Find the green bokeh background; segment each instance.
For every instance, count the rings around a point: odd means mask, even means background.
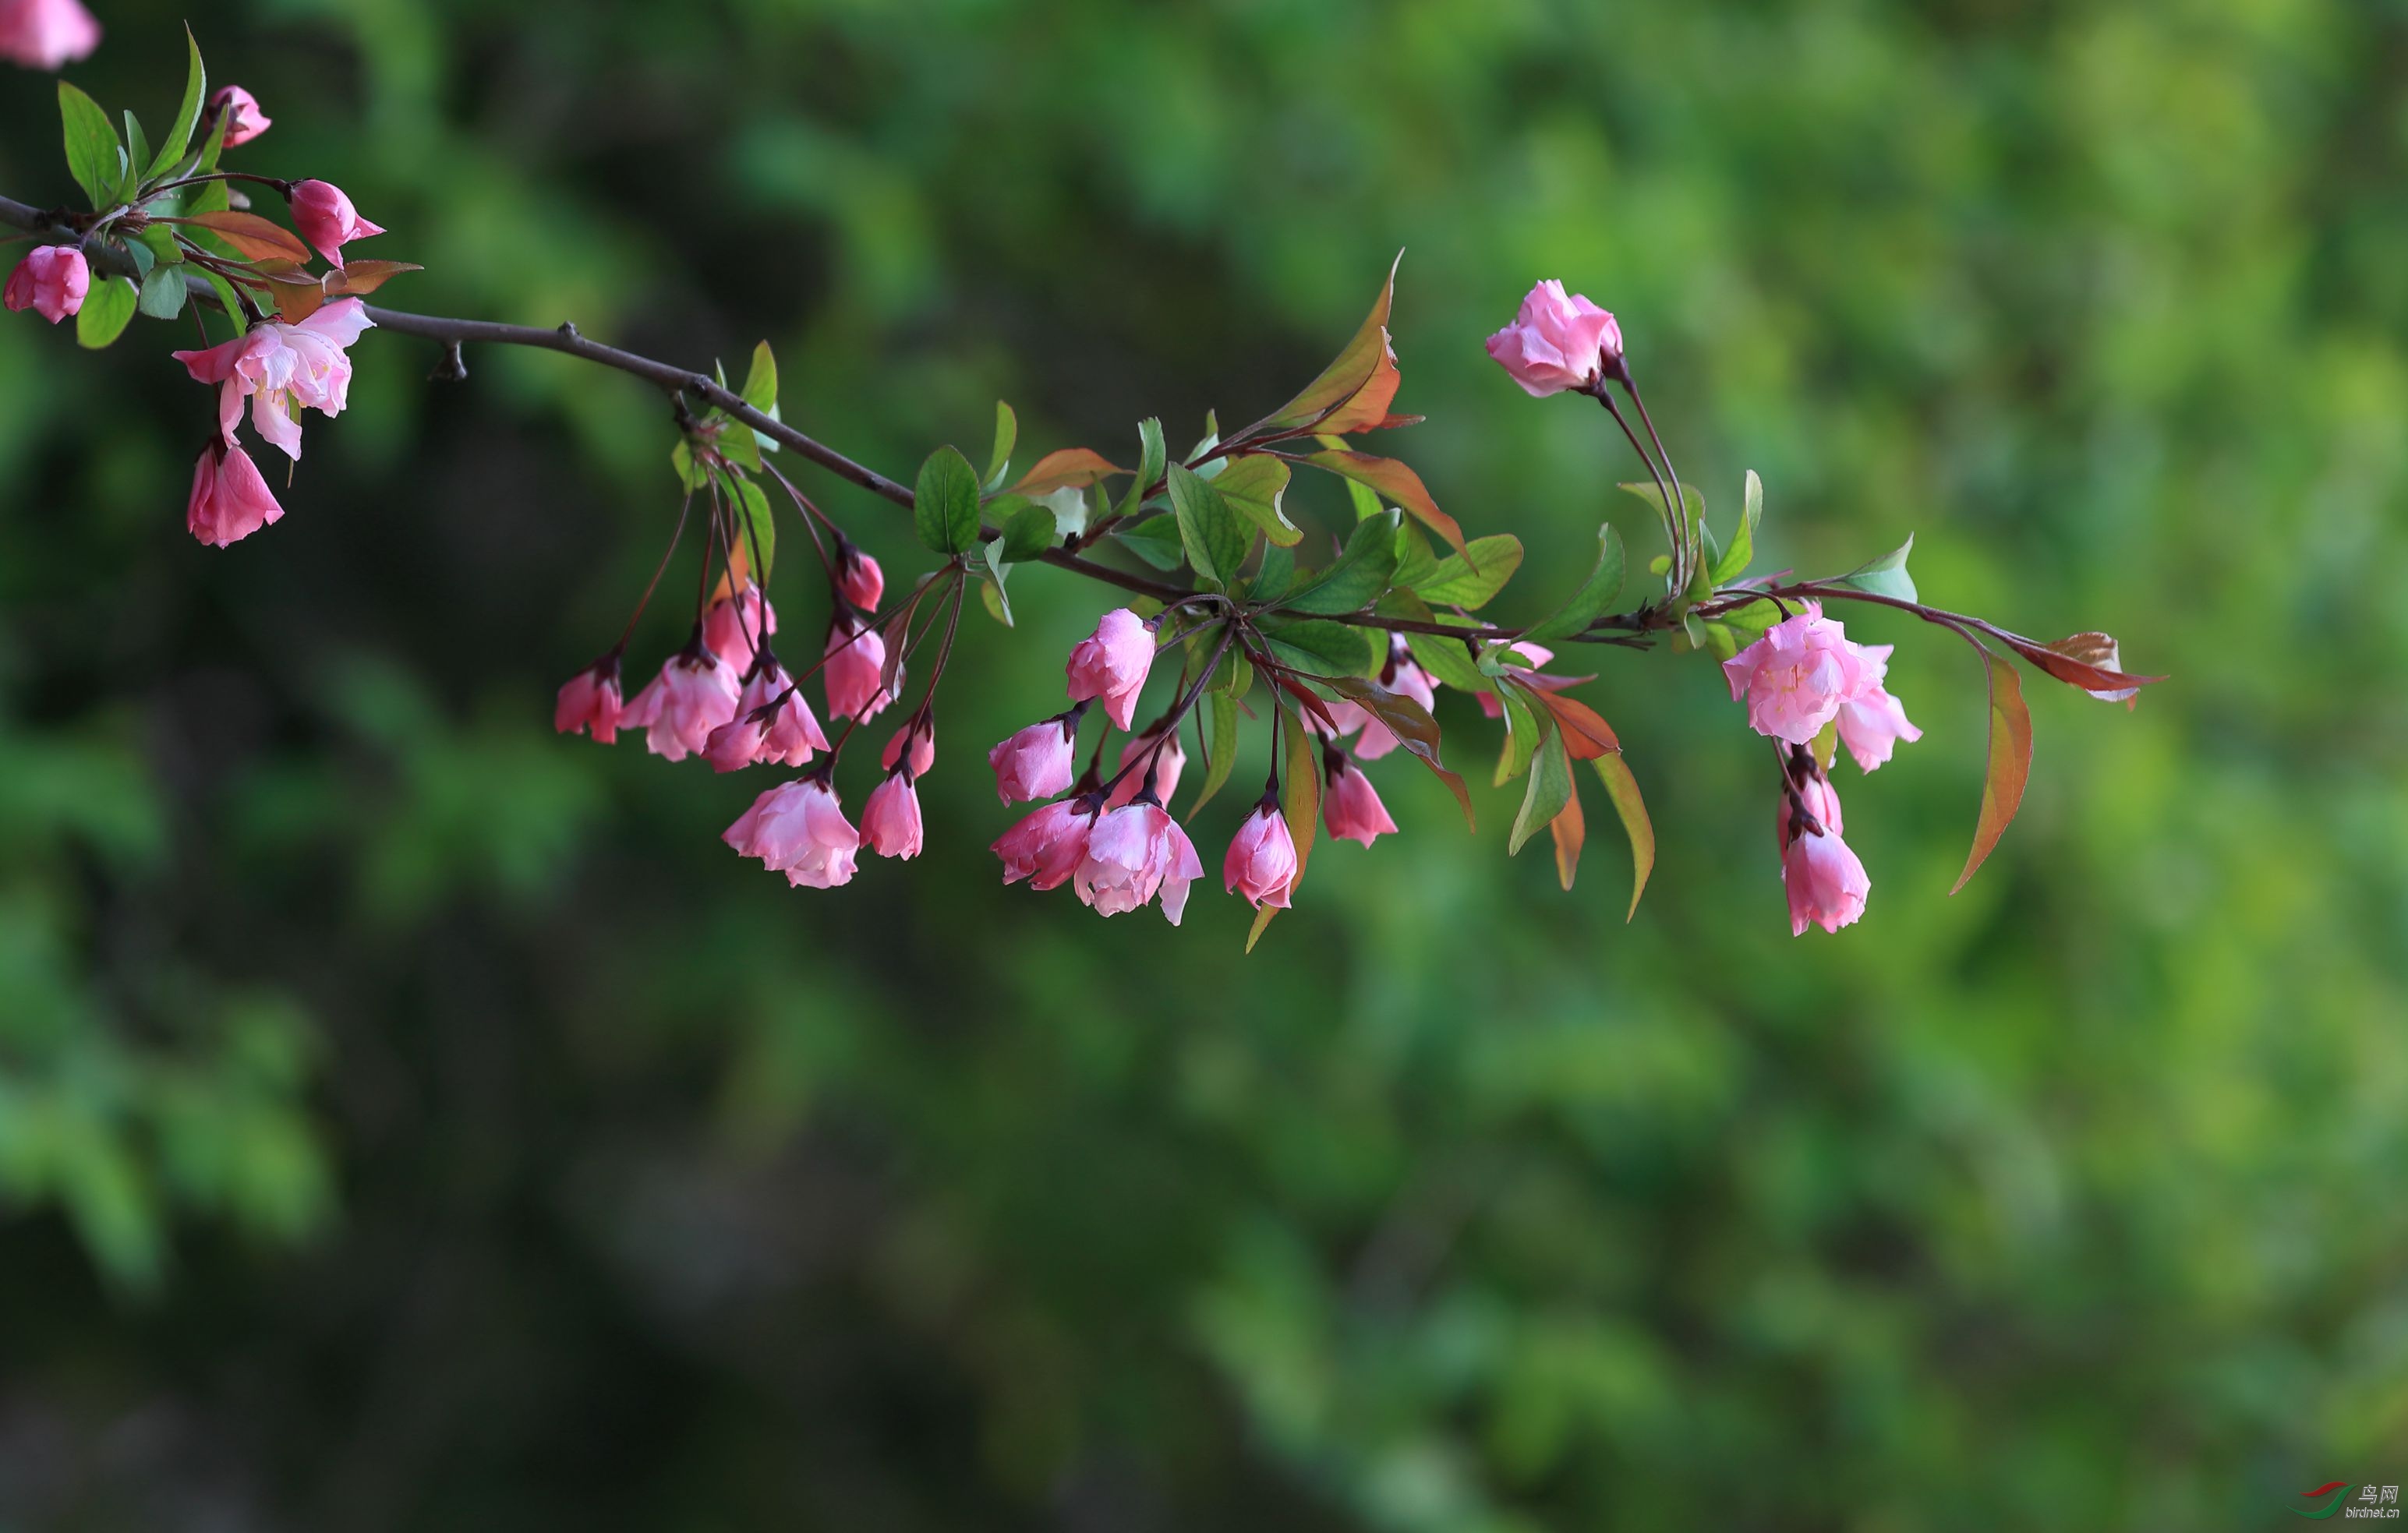
[[[987,741],[1060,706],[1060,656],[1107,600],[1053,570],[1017,576],[1021,627],[972,626],[943,699],[926,855],[829,895],[790,891],[715,839],[760,784],[551,735],[551,690],[615,633],[675,510],[661,397],[554,355],[472,353],[465,386],[430,385],[431,347],[367,337],[349,415],[312,425],[281,525],[222,553],[191,542],[179,514],[211,404],[164,354],[191,332],[145,321],[103,356],[22,315],[0,334],[0,1526],[26,1528],[2127,1528],[2281,1526],[2307,1485],[2408,1479],[2408,12],[2393,0],[1224,3],[1174,6],[256,0],[194,17],[217,78],[250,85],[277,121],[244,166],[337,180],[424,272],[387,290],[395,306],[556,324],[695,363],[777,347],[786,418],[901,476],[937,441],[982,451],[996,397],[1019,407],[1025,446],[1132,451],[1136,420],[1259,415],[1337,349],[1399,247],[1400,405],[1431,420],[1392,440],[1471,533],[1518,532],[1532,559],[1497,613],[1535,616],[1584,568],[1601,508],[1652,552],[1630,459],[1590,408],[1525,399],[1479,350],[1534,278],[1555,275],[1616,310],[1676,460],[1727,520],[1744,467],[1766,479],[1768,564],[1839,570],[1913,534],[1926,597],[2043,637],[2110,626],[2135,669],[2173,673],[2134,714],[2032,681],[2038,758],[2021,822],[1955,899],[1985,749],[1978,672],[1946,635],[1854,612],[1928,738],[1843,793],[1875,891],[1859,928],[1791,940],[1774,867],[1768,761],[1700,658],[1603,651],[1587,696],[1622,730],[1664,852],[1632,924],[1623,843],[1594,787],[1582,887],[1560,895],[1541,844],[1509,861],[1489,725],[1459,696],[1440,712],[1484,817],[1477,838],[1403,757],[1373,770],[1405,834],[1317,856],[1301,906],[1240,959],[1248,911],[1200,888],[1182,931],[996,885]],[[94,0],[110,37],[70,79],[156,122],[173,107],[183,11],[160,0]],[[68,201],[47,78],[0,77],[0,192]],[[918,566],[904,517],[814,478],[891,573]],[[1312,481],[1290,504],[1337,527],[1344,495]],[[1197,823],[1214,867],[1242,791]],[[808,634],[824,608],[794,576],[784,620]],[[646,666],[682,635],[657,610],[638,640]]]

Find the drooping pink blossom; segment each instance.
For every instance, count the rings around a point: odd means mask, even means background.
[[[1784,845],[1782,874],[1795,936],[1801,936],[1810,924],[1819,924],[1828,933],[1857,921],[1865,910],[1870,880],[1859,859],[1842,838],[1838,796],[1828,782],[1818,776],[1809,780],[1799,791],[1809,814],[1820,824],[1820,831],[1796,820],[1787,791],[1782,795],[1778,813],[1779,832]]]
[[[719,658],[744,672],[754,664],[756,650],[765,649],[779,626],[776,613],[759,585],[748,580],[741,593],[714,599],[705,611],[705,642]]]
[[[283,511],[252,460],[242,450],[213,438],[198,459],[188,502],[188,530],[197,540],[214,547],[225,547],[280,519]]]
[[[64,64],[88,57],[97,46],[102,35],[98,22],[78,0],[0,0],[0,56],[29,68],[56,72]]]
[[[910,770],[915,780],[924,777],[933,767],[935,752],[933,718],[916,714],[891,736],[882,752],[882,766],[891,772],[905,759],[908,751]]]
[[[30,308],[53,324],[79,311],[89,292],[90,275],[87,260],[76,246],[50,245],[34,247],[12,272],[0,293],[0,305],[14,312]]]
[[[1842,703],[1837,715],[1839,737],[1862,771],[1870,772],[1890,760],[1896,740],[1918,741],[1923,732],[1907,719],[1900,702],[1885,689],[1886,668],[1894,645],[1852,645],[1863,663],[1867,674],[1857,692]]]
[[[300,182],[292,189],[289,201],[293,220],[301,236],[334,266],[343,266],[341,247],[351,241],[385,233],[385,229],[359,216],[350,198],[340,189],[325,181],[312,179]]]
[[[1159,894],[1165,917],[1174,925],[1180,924],[1190,883],[1203,875],[1200,860],[1182,826],[1157,804],[1140,802],[1103,814],[1095,824],[1073,880],[1080,899],[1107,917],[1140,908]]]
[[[923,848],[923,818],[911,773],[906,769],[891,772],[871,794],[865,805],[861,832],[863,838],[877,855],[907,860],[918,855]]]
[[[1843,704],[1860,695],[1871,671],[1861,649],[1845,639],[1842,623],[1824,618],[1819,604],[1807,601],[1799,612],[1770,628],[1763,637],[1723,664],[1733,700],[1746,699],[1751,726],[1763,735],[1793,744],[1807,744],[1838,715]]]
[[[895,700],[895,690],[902,686],[903,669],[896,665],[893,690],[882,681],[888,653],[882,633],[850,613],[839,613],[829,632],[824,673],[830,715],[835,718],[856,718],[865,724]]]
[[[1174,728],[1166,739],[1162,724],[1126,739],[1119,755],[1119,766],[1126,771],[1107,797],[1107,809],[1117,809],[1133,801],[1148,785],[1147,768],[1140,765],[1159,740],[1162,746],[1152,761],[1152,785],[1155,798],[1167,801],[1174,796],[1186,759],[1179,735]]]
[[[838,799],[826,781],[813,777],[796,780],[767,790],[724,833],[723,839],[743,856],[759,858],[769,870],[784,872],[793,886],[828,888],[847,884],[854,875],[860,835],[845,818]]]
[[[295,325],[271,321],[255,324],[242,336],[206,350],[173,352],[196,382],[221,385],[220,420],[222,439],[232,445],[245,397],[252,398],[252,423],[262,437],[297,461],[302,436],[295,407],[312,408],[332,418],[345,408],[353,367],[346,351],[372,322],[362,301],[352,296],[329,303]]]
[[[1067,790],[1073,781],[1074,743],[1079,710],[1075,710],[1025,726],[991,748],[987,758],[996,777],[999,799],[1005,804],[1050,797]]]
[[[1073,702],[1098,697],[1115,725],[1125,731],[1131,729],[1135,709],[1154,656],[1154,630],[1132,611],[1123,607],[1105,613],[1094,633],[1072,649],[1066,666],[1069,697]]]
[[[1562,391],[1585,389],[1620,370],[1623,342],[1615,317],[1581,295],[1567,296],[1560,280],[1548,279],[1538,282],[1526,297],[1513,322],[1489,337],[1485,344],[1488,352],[1529,395],[1541,398]]]
[[[1368,778],[1350,762],[1342,760],[1327,777],[1323,797],[1324,822],[1332,839],[1352,838],[1368,847],[1380,835],[1396,833],[1397,826]]]
[[[227,126],[222,147],[228,149],[238,147],[258,137],[272,125],[272,121],[264,114],[256,98],[244,87],[230,84],[220,89],[209,100],[212,112],[228,114]]]
[[[1052,890],[1073,877],[1084,860],[1097,814],[1093,800],[1068,799],[1047,804],[1024,818],[990,847],[1003,863],[1005,885],[1028,878],[1034,890]]]
[[[1232,839],[1224,861],[1225,889],[1243,895],[1257,910],[1266,905],[1287,909],[1297,868],[1295,845],[1283,816],[1275,802],[1259,803]]]
[[[711,733],[732,720],[740,695],[735,670],[697,644],[667,659],[657,677],[628,704],[620,719],[624,727],[646,729],[648,750],[672,763],[707,751]]]
[[[836,581],[838,593],[843,598],[864,612],[875,612],[882,599],[884,578],[878,561],[847,540],[840,538],[836,564]]]
[[[561,733],[589,733],[597,743],[613,744],[623,714],[620,656],[614,652],[571,678],[559,689],[555,708],[555,731]]]
[[[801,766],[830,745],[797,685],[773,655],[767,655],[752,668],[743,684],[734,717],[711,732],[704,753],[718,772],[733,771],[752,764]]]

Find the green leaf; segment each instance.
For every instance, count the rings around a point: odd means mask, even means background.
[[[2027,785],[2032,751],[2032,731],[2028,708],[2022,696],[2018,675],[2012,662],[1974,641],[1985,664],[1989,691],[1990,730],[1987,763],[1975,837],[1969,859],[1951,894],[1962,889],[1985,861],[2016,814]]]
[[[1385,658],[1384,646],[1375,646],[1367,630],[1319,619],[1290,619],[1274,614],[1260,621],[1260,632],[1277,658],[1285,665],[1313,677],[1364,677],[1377,667]]]
[[[990,491],[1000,487],[1017,439],[1016,414],[1008,403],[998,400],[996,404],[995,436],[988,466],[982,483]]]
[[[249,325],[248,314],[241,305],[233,285],[218,272],[203,267],[200,273],[214,291],[222,309],[227,317],[237,336],[246,333]]]
[[[1294,555],[1290,550],[1274,545],[1267,548],[1247,591],[1248,599],[1262,606],[1275,604],[1292,588],[1295,576]]]
[[[1003,540],[999,538],[983,542],[979,562],[985,577],[981,585],[982,600],[991,614],[1008,627],[1014,626],[1005,583],[1009,567],[1004,561]]]
[[[1339,615],[1355,612],[1371,604],[1387,589],[1395,566],[1395,512],[1377,519],[1358,523],[1339,559],[1287,597],[1282,607],[1300,612]]]
[[[745,403],[765,413],[777,408],[779,384],[777,365],[769,344],[765,340],[757,343],[750,362],[746,380],[739,394]]]
[[[1438,681],[1465,692],[1490,691],[1494,682],[1479,670],[1465,641],[1438,635],[1409,633],[1403,636],[1415,660]],[[1427,607],[1411,591],[1394,589],[1379,602],[1377,609],[1383,615],[1422,622],[1438,621]]]
[[[748,562],[758,557],[757,580],[765,584],[770,578],[775,553],[775,527],[770,504],[761,487],[752,480],[731,475],[732,507],[739,552]]]
[[[1003,520],[1003,535],[997,541],[1004,562],[1021,562],[1039,557],[1056,544],[1056,519],[1051,507],[1018,496],[1003,496],[992,504],[996,515]]]
[[[217,168],[226,136],[235,115],[227,111],[217,113],[209,136],[194,164],[194,171],[205,174],[214,172]],[[223,182],[214,182],[209,185],[215,189],[221,200],[226,195]],[[222,207],[228,205],[222,200],[217,204]]]
[[[979,583],[982,605],[993,620],[1009,628],[1015,625],[1000,581],[986,579]]]
[[[1513,824],[1509,842],[1509,854],[1517,854],[1527,840],[1563,810],[1572,793],[1570,760],[1560,733],[1549,724],[1542,724],[1544,738],[1537,750],[1521,807]]]
[[[121,177],[123,154],[115,130],[104,110],[87,94],[70,83],[61,79],[57,89],[62,119],[65,155],[70,173],[96,209],[107,208]]]
[[[187,25],[188,72],[183,94],[172,129],[145,170],[145,179],[158,179],[186,153],[202,108],[206,93],[206,73],[201,53]]]
[[[143,281],[138,295],[138,311],[154,318],[173,320],[179,314],[186,300],[188,290],[184,273],[180,265],[154,265]]]
[[[1202,808],[1226,781],[1234,766],[1239,738],[1237,701],[1235,695],[1226,691],[1212,691],[1207,698],[1199,717],[1199,741],[1205,755],[1206,773],[1202,786],[1188,812],[1191,816]],[[1231,660],[1244,663],[1233,651],[1225,657],[1225,666]]]
[[[1592,763],[1624,826],[1632,850],[1634,871],[1634,887],[1627,921],[1633,918],[1652,871],[1656,852],[1655,834],[1638,786],[1621,752],[1613,752],[1594,758]]]
[[[156,255],[150,246],[138,240],[125,242],[122,248],[136,268],[136,283],[147,279],[156,263]],[[103,248],[111,248],[115,242],[107,242]]]
[[[1624,580],[1624,552],[1618,534],[1610,523],[1599,526],[1599,555],[1590,574],[1570,600],[1553,615],[1527,630],[1523,637],[1534,642],[1568,637],[1581,632],[1619,595]]]
[[[83,348],[96,350],[108,347],[122,333],[137,309],[138,293],[132,281],[122,278],[109,278],[93,283],[77,317],[77,339]]]
[[[1904,544],[1891,552],[1869,563],[1848,575],[1828,582],[1832,585],[1912,602],[1919,600],[1914,583],[1906,567],[1914,540],[1911,534]]]
[[[1272,545],[1294,546],[1302,537],[1302,531],[1285,518],[1280,503],[1292,477],[1288,464],[1279,458],[1250,453],[1227,461],[1222,472],[1211,480],[1213,488],[1232,509],[1258,527]]]
[[[1711,586],[1718,587],[1742,576],[1752,562],[1755,535],[1762,514],[1762,484],[1756,473],[1751,468],[1745,475],[1742,512],[1730,542],[1712,569],[1709,579]]]
[[[1225,656],[1219,668],[1215,671],[1208,683],[1208,690],[1214,693],[1226,693],[1233,699],[1243,698],[1252,688],[1254,679],[1254,668],[1244,654],[1233,647]]]
[[[1541,727],[1537,714],[1521,686],[1498,684],[1495,689],[1500,701],[1506,734],[1492,785],[1500,787],[1527,770],[1541,738]]]
[[[1140,558],[1156,569],[1167,571],[1178,569],[1184,560],[1184,550],[1175,520],[1168,514],[1158,514],[1139,523],[1115,529],[1112,535]]]
[[[1297,713],[1288,714],[1282,786],[1282,809],[1297,855],[1297,878],[1301,880],[1317,835],[1322,782],[1314,739]]]
[[[1199,577],[1226,586],[1233,581],[1251,546],[1252,535],[1211,484],[1179,464],[1168,468],[1168,487],[1176,520],[1188,562]]]
[[[1475,539],[1469,545],[1470,560],[1455,553],[1437,562],[1427,576],[1410,583],[1417,595],[1431,605],[1477,609],[1496,595],[1521,566],[1525,552],[1518,538],[1511,535],[1498,535]]]
[[[968,552],[977,542],[980,519],[979,479],[963,453],[949,445],[936,450],[925,459],[915,482],[914,504],[915,529],[923,544],[937,553],[948,555]]]
[[[1137,512],[1151,486],[1164,476],[1168,462],[1162,425],[1158,418],[1149,418],[1140,423],[1141,452],[1139,469],[1120,505],[1118,513],[1125,517],[1132,516]]]
[[[138,192],[150,155],[150,146],[136,118],[129,107],[122,114],[125,130],[126,163],[115,193],[115,200],[132,202]]]

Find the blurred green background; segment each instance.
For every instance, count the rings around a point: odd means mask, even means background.
[[[1490,726],[1458,695],[1440,713],[1484,811],[1478,838],[1403,756],[1372,770],[1406,834],[1316,856],[1302,903],[1250,957],[1216,867],[1245,794],[1225,794],[1197,826],[1214,877],[1180,930],[997,886],[987,742],[1061,704],[1060,657],[1107,599],[1050,569],[1018,577],[1019,630],[975,623],[942,703],[926,855],[831,895],[789,890],[715,839],[761,783],[551,735],[552,689],[615,634],[675,509],[659,394],[553,355],[471,353],[465,386],[427,384],[431,347],[370,335],[348,416],[313,423],[282,524],[223,553],[193,543],[179,510],[212,410],[148,320],[100,357],[24,315],[0,334],[0,1526],[27,1528],[2052,1529],[2278,1526],[2307,1485],[2408,1479],[2408,10],[2395,0],[1226,3],[1176,6],[254,0],[194,17],[214,77],[251,87],[276,122],[243,166],[337,180],[394,233],[361,251],[428,265],[384,294],[395,306],[556,324],[695,363],[776,345],[787,418],[894,474],[948,438],[981,455],[996,396],[1019,407],[1025,445],[1128,451],[1150,413],[1180,442],[1282,401],[1349,335],[1398,247],[1400,405],[1432,421],[1390,439],[1470,533],[1518,532],[1532,562],[1495,613],[1536,616],[1584,568],[1601,506],[1652,552],[1633,462],[1592,408],[1525,399],[1479,348],[1542,275],[1614,308],[1675,459],[1726,522],[1746,466],[1767,480],[1767,567],[1842,570],[1913,534],[1926,598],[2042,637],[2109,626],[2133,669],[2174,674],[2134,714],[2032,681],[2039,758],[2021,823],[1956,898],[1985,749],[1978,672],[1946,635],[1852,611],[1928,738],[1842,791],[1875,890],[1860,928],[1791,940],[1777,880],[1766,754],[1698,657],[1601,652],[1588,696],[1621,729],[1665,851],[1632,924],[1624,843],[1593,784],[1583,886],[1560,895],[1543,844],[1508,860]],[[164,121],[182,74],[175,5],[93,0],[110,36],[70,79]],[[68,201],[48,78],[0,77],[0,193]],[[825,504],[899,575],[920,566],[904,517],[817,476]],[[1291,498],[1326,526],[1350,514],[1326,480]],[[812,633],[824,609],[794,577],[785,622]],[[638,668],[682,637],[656,609]]]

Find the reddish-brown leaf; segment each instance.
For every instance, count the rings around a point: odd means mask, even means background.
[[[1576,784],[1563,809],[1550,824],[1560,884],[1568,892],[1573,888],[1579,861],[1585,836],[1584,814]]]
[[[310,260],[310,251],[296,235],[257,214],[236,210],[220,210],[153,221],[195,225],[207,228],[241,254],[253,260],[286,260],[301,265]]]
[[[341,268],[326,274],[323,285],[328,298],[351,295],[363,295],[375,292],[394,277],[406,273],[423,270],[420,265],[394,261],[353,260]]]
[[[1634,888],[1627,920],[1633,918],[1651,875],[1656,854],[1656,838],[1640,790],[1622,754],[1618,752],[1595,758],[1593,765],[1617,811],[1631,845],[1634,869]]]
[[[1608,723],[1584,704],[1555,692],[1533,689],[1532,694],[1551,710],[1562,732],[1568,752],[1572,760],[1591,760],[1620,750],[1618,740]]]
[[[1440,758],[1440,734],[1435,721],[1417,701],[1357,678],[1339,678],[1331,682],[1335,689],[1374,715],[1395,734],[1407,752],[1425,764],[1453,792],[1465,816],[1468,828],[1477,828],[1473,808],[1461,776],[1444,766]]]
[[[1315,380],[1287,404],[1231,440],[1246,440],[1262,431],[1311,431],[1336,436],[1405,423],[1387,412],[1401,381],[1387,330],[1396,270],[1402,258],[1400,251],[1374,304],[1347,347]]]
[[[1039,497],[1063,488],[1088,488],[1108,476],[1130,473],[1092,450],[1077,448],[1059,450],[1044,456],[1011,489],[1011,493]]]
[[[1303,461],[1362,483],[1391,501],[1444,539],[1455,552],[1476,566],[1457,522],[1439,508],[1415,471],[1401,462],[1350,451],[1329,450],[1310,454]]]
[[[2025,660],[2052,676],[2104,700],[2125,702],[2128,708],[2136,706],[2138,687],[2164,680],[2162,676],[2133,676],[2120,671],[2119,644],[2111,635],[2087,631],[2044,645],[2012,635],[2006,640]]]
[[[2016,814],[2028,782],[2032,749],[2032,737],[2028,711],[2021,694],[2018,675],[2011,662],[1980,645],[1989,686],[1990,734],[1987,764],[1976,832],[1970,857],[1951,894],[1962,889],[1988,855]]]

